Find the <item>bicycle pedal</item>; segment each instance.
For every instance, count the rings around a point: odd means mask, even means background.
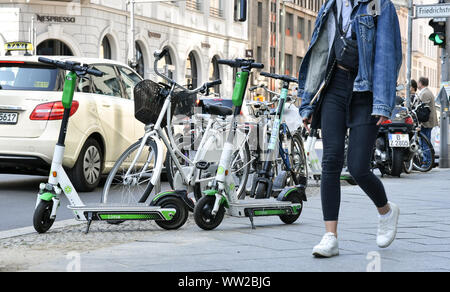
[[[200,161],[196,163],[196,167],[197,169],[206,170],[210,167],[210,163],[205,161]]]

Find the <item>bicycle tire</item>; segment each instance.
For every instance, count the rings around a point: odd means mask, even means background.
[[[431,143],[427,137],[421,132],[419,134],[421,140],[423,140],[427,146],[430,151],[431,160],[429,164],[430,165],[428,165],[424,167],[422,165],[423,160],[421,156],[420,158],[417,153],[414,155],[413,160],[413,165],[414,169],[423,172],[427,172],[431,170],[433,168],[435,159],[435,153],[433,145]],[[416,141],[419,148],[419,150],[422,154],[422,146],[420,142],[421,141]]]
[[[117,177],[122,165],[126,160],[129,156],[132,160],[134,157],[133,152],[137,150],[140,146],[142,142],[138,141],[130,146],[119,158],[116,162],[108,175],[102,194],[101,203],[120,203],[115,201],[111,192],[111,187],[114,182],[114,180],[118,181],[117,184],[118,185],[128,186],[126,182],[121,181]],[[149,196],[153,190],[154,187],[151,183],[154,173],[155,172],[151,172],[151,177],[146,179],[147,184],[142,188],[132,191],[128,188],[128,194],[131,195],[126,202],[123,197],[120,202],[122,204],[134,204],[138,203],[140,198],[144,196]],[[154,162],[155,164],[158,156],[157,145],[153,139],[149,138],[143,151],[142,155],[147,147],[152,149],[152,151],[154,154]],[[126,166],[124,165],[122,169],[127,169],[131,166]]]

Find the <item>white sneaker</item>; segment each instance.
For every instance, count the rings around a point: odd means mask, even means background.
[[[328,232],[323,237],[320,243],[313,248],[313,255],[316,257],[325,257],[327,258],[339,255],[339,252],[338,241],[334,233]]]
[[[394,240],[396,236],[397,230],[398,221],[400,213],[398,206],[393,203],[389,202],[391,213],[389,217],[385,218],[380,218],[379,221],[377,237],[377,245],[381,248],[385,248],[389,246]]]

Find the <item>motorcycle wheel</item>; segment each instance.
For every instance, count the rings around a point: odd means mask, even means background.
[[[391,176],[395,176],[400,177],[402,172],[403,166],[404,157],[403,150],[402,148],[391,148],[391,162],[389,166],[389,173]]]

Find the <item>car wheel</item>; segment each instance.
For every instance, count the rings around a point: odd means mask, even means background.
[[[90,192],[94,190],[98,185],[100,181],[102,172],[102,168],[103,156],[102,150],[99,144],[95,139],[89,138],[84,145],[80,153],[75,165],[69,172],[69,176],[76,190],[82,192]]]

